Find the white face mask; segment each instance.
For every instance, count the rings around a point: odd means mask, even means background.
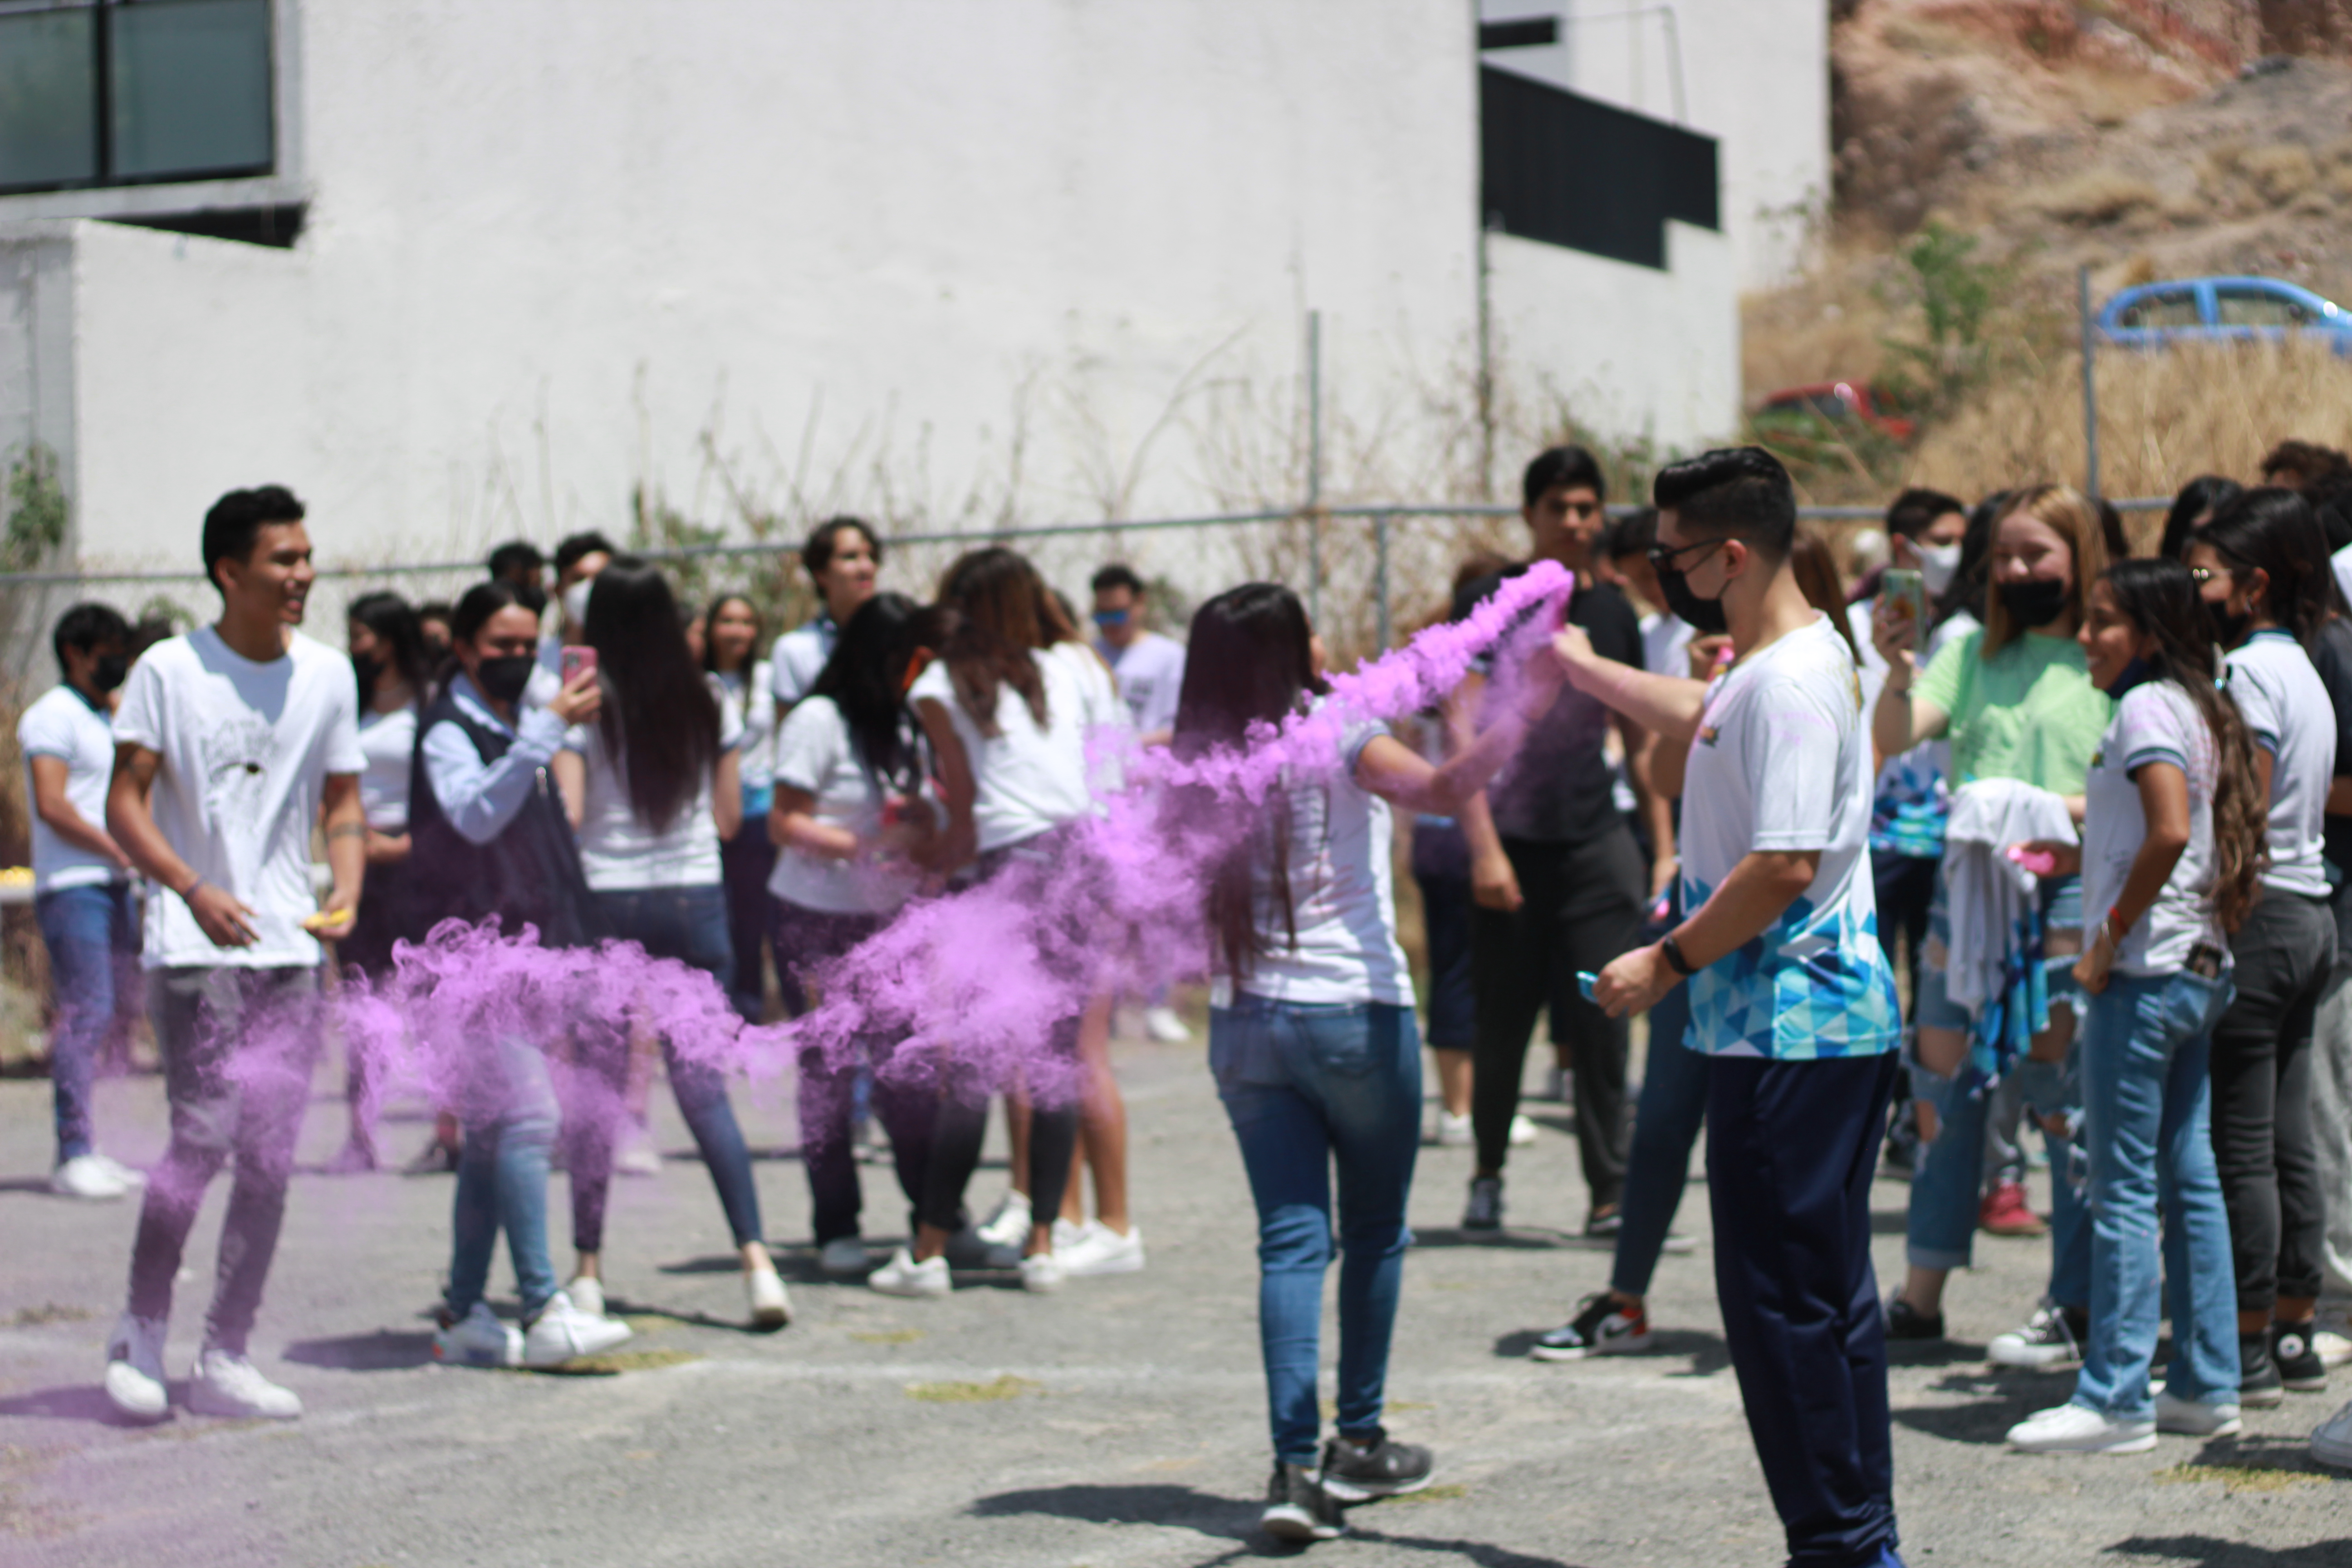
[[[568,624],[573,626],[583,627],[593,578],[581,580],[565,589],[562,596],[562,603]]]
[[[1924,587],[1931,597],[1940,596],[1949,585],[1957,573],[1961,554],[1961,544],[1955,542],[1942,545],[1916,544]]]

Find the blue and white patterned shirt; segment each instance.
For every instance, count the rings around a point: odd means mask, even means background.
[[[1708,691],[1686,773],[1681,838],[1684,908],[1696,911],[1751,851],[1820,851],[1814,881],[1765,933],[1690,978],[1690,1047],[1704,1054],[1800,1060],[1882,1054],[1897,1047],[1902,1024],[1892,973],[1878,939],[1874,892],[1866,845],[1871,810],[1870,755],[1855,667],[1843,638],[1825,618],[1782,638],[1717,678]]]

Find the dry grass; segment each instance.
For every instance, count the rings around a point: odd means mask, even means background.
[[[1832,253],[1822,267],[1800,281],[1771,292],[1749,295],[1743,300],[1742,382],[1751,401],[1777,388],[1836,379],[1868,378],[1877,374],[1884,353],[1882,343],[1895,326],[1877,285],[1888,264],[1883,256],[1843,249]]]
[[[931,1382],[908,1384],[907,1391],[910,1397],[923,1402],[950,1404],[997,1402],[1043,1393],[1043,1386],[1034,1381],[1006,1373],[988,1382]]]
[[[2158,210],[2163,201],[2163,193],[2149,181],[2109,168],[2087,170],[2044,189],[2030,199],[2043,214],[2057,220],[2085,225],[2110,225]]]
[[[2210,471],[2252,481],[2261,456],[2279,440],[2294,437],[2337,447],[2352,447],[2352,365],[2316,343],[2291,342],[2278,345],[2190,346],[2152,354],[2104,350],[2096,359],[2100,412],[2101,489],[2114,496],[2168,495],[2193,475]],[[2004,383],[1925,437],[1914,455],[1906,480],[1970,494],[2040,479],[2079,479],[2085,458],[2078,374],[2073,360],[2052,360],[2038,374]]]

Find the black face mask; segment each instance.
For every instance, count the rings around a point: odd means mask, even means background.
[[[531,653],[482,658],[478,664],[476,680],[485,694],[496,700],[511,704],[520,700],[528,688],[537,665],[537,658]]]
[[[2038,578],[2000,584],[1998,590],[2000,602],[2007,617],[2023,628],[2037,629],[2053,623],[2065,611],[2070,595],[2068,584],[2061,580]]]
[[[2207,601],[2205,607],[2211,637],[2224,649],[2234,649],[2246,638],[2252,620],[2251,612],[2230,613],[2224,605]]]
[[[94,660],[90,682],[100,694],[109,693],[120,688],[127,678],[129,660],[125,654],[101,654]]]
[[[385,668],[381,661],[368,656],[354,655],[351,658],[363,710],[372,703],[376,686]]]
[[[1660,566],[1654,569],[1661,594],[1669,610],[1702,635],[1718,635],[1727,631],[1727,619],[1720,598],[1702,598],[1689,588],[1685,573],[1674,568]]]

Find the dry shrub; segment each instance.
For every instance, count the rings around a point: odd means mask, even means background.
[[[1885,257],[1841,251],[1832,253],[1816,271],[1779,289],[1748,295],[1742,300],[1742,384],[1751,400],[1780,388],[1837,379],[1868,378],[1877,374],[1884,353],[1882,344],[1895,324],[1875,282],[1887,266]]]
[[[2033,203],[2045,216],[2067,222],[2094,226],[2112,224],[2158,208],[2163,195],[2151,182],[2108,167],[2084,171],[2047,188],[2033,198]]]
[[[2319,163],[2309,148],[2298,143],[2284,142],[2250,147],[2240,142],[2227,142],[2209,151],[2200,167],[2200,193],[2222,212],[2240,215],[2287,205],[2311,188],[2319,178]]]
[[[2352,446],[2352,365],[2315,342],[2274,344],[2187,345],[2158,353],[2100,352],[2096,358],[2102,489],[2116,498],[2168,495],[2193,475],[2210,471],[2253,481],[2262,455],[2282,438],[2297,437],[2340,448]],[[1914,456],[1907,480],[1969,495],[2036,479],[2079,479],[2085,468],[2080,383],[2074,362],[2053,362],[2039,375],[2005,382],[1924,438]]]

